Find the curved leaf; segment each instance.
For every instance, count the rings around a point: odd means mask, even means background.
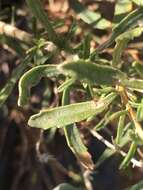
[[[131,40],[132,40],[137,37],[138,37],[142,34],[143,30],[143,27],[137,27],[137,28],[130,30],[122,34],[118,37],[116,39],[116,44],[115,49],[113,55],[113,60],[112,62],[114,66],[118,65],[119,64],[121,60],[120,61],[122,53],[127,45],[127,43]]]
[[[39,128],[46,129],[54,127],[61,127],[77,122],[84,120],[93,115],[98,114],[105,110],[111,102],[115,99],[116,95],[115,93],[112,93],[110,94],[104,98],[101,98],[98,102],[92,101],[90,101],[79,103],[63,106],[40,111],[41,112],[37,114],[32,116],[29,120],[28,123],[31,127],[35,127]]]
[[[48,77],[55,76],[57,74],[57,70],[55,65],[40,65],[42,66],[38,66],[33,68],[24,74],[21,78],[19,82],[19,92],[18,105],[21,106],[25,106],[23,105],[27,104],[30,94],[30,89],[37,84],[38,84],[38,83],[42,77]]]

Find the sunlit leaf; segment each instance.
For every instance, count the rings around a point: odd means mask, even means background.
[[[79,16],[84,22],[91,25],[95,28],[101,29],[105,29],[111,26],[110,20],[109,22],[107,19],[101,17],[101,14],[98,12],[94,12],[89,10],[85,7],[77,0],[69,0],[70,4],[70,5]]]
[[[132,11],[133,5],[132,7],[132,2],[129,0],[117,0],[116,4],[115,5],[115,9],[114,18],[113,22],[115,23],[119,23],[127,14],[128,13],[131,11]]]
[[[139,7],[139,8],[135,10],[130,13],[119,22],[120,23],[116,25],[113,29],[112,35],[111,36],[105,43],[100,45],[96,50],[94,53],[95,55],[100,52],[104,49],[110,46],[115,40],[118,36],[129,29],[137,24],[137,21],[143,18],[143,7]]]
[[[143,1],[141,0],[132,0],[133,2],[140,6],[143,6]]]
[[[122,84],[126,87],[131,89],[135,91],[142,92],[143,94],[143,80],[137,79],[123,79],[125,80],[121,80],[121,84]]]
[[[121,56],[123,52],[129,41],[134,39],[134,38],[138,37],[142,34],[143,30],[143,27],[137,27],[137,28],[130,30],[122,34],[118,37],[116,39],[116,44],[113,55],[113,61],[112,61],[114,66],[118,65],[121,61],[120,58],[121,60]]]
[[[84,120],[93,115],[101,113],[102,111],[106,109],[111,102],[115,99],[116,95],[115,93],[112,93],[110,94],[104,98],[102,98],[97,102],[93,101],[89,101],[80,103],[72,104],[55,108],[53,108],[45,110],[41,110],[39,114],[34,115],[29,119],[28,123],[31,127],[35,127],[39,128],[46,129],[54,127],[61,127],[77,122]]]

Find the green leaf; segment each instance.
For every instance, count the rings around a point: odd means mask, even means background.
[[[114,16],[113,23],[119,23],[127,14],[128,13],[132,10],[133,6],[132,7],[132,2],[129,0],[117,0],[116,4],[115,5],[115,11]]]
[[[141,0],[132,0],[133,2],[140,6],[143,6],[143,1]]]
[[[105,160],[106,160],[112,156],[116,153],[116,150],[112,149],[106,148],[102,154],[99,158],[95,165],[97,169]]]
[[[127,190],[142,190],[143,188],[143,180],[140,181],[140,182],[126,189]]]
[[[26,68],[29,62],[29,58],[25,58],[25,60],[23,60],[21,64],[17,66],[17,68],[12,71],[12,73],[11,77],[4,87],[0,90],[0,107],[2,106],[10,95],[16,83]]]
[[[33,86],[37,85],[41,78],[44,77],[51,77],[57,75],[57,70],[55,65],[42,65],[35,67],[30,70],[23,75],[20,79],[19,84],[19,93],[18,104],[19,106],[23,106],[28,103],[29,98],[30,94],[30,90]]]
[[[123,116],[120,116],[118,124],[117,133],[117,135],[115,141],[118,146],[121,142],[122,136],[123,136],[123,132],[125,124],[125,119],[126,115],[121,115]]]
[[[136,116],[138,121],[143,121],[143,98],[139,106],[138,105],[137,114]]]
[[[128,167],[129,164],[131,159],[132,159],[136,151],[136,147],[137,148],[135,141],[134,143],[133,141],[128,152],[126,156],[122,162],[120,166],[120,169],[126,169],[124,168]]]
[[[79,56],[81,57],[79,58],[88,59],[90,55],[90,48],[91,36],[89,34],[85,36],[83,41],[81,45],[81,49],[80,50],[81,52]]]
[[[44,11],[42,7],[42,4],[40,0],[26,0],[26,2],[28,6],[31,10],[33,14],[34,14],[36,18],[40,20],[40,21],[45,27],[48,33],[48,37],[50,41],[54,42],[56,45],[58,42],[58,37],[56,33],[52,27],[52,26],[47,15]]]
[[[63,91],[70,86],[75,82],[75,79],[71,78],[69,79],[68,79],[62,84],[58,87],[58,92],[62,92]]]
[[[130,13],[117,24],[113,29],[112,35],[111,36],[105,43],[100,45],[96,50],[94,53],[95,55],[111,45],[115,40],[118,36],[127,30],[128,30],[132,27],[137,24],[137,21],[143,18],[143,7],[139,7],[139,8],[135,10]]]
[[[110,20],[109,22],[107,19],[102,18],[100,13],[91,11],[89,10],[80,3],[79,1],[75,0],[69,0],[70,5],[79,16],[84,22],[91,25],[95,28],[100,29],[105,29],[111,26]]]
[[[143,77],[143,64],[138,62],[134,62],[133,64],[137,72],[142,79]]]
[[[121,57],[122,53],[126,47],[129,41],[134,39],[134,38],[138,37],[142,34],[143,30],[143,27],[137,27],[137,28],[130,30],[122,34],[118,37],[116,39],[116,44],[115,49],[113,55],[113,62],[112,60],[113,66],[114,66],[118,65],[121,61]]]
[[[102,122],[102,124],[95,127],[93,127],[97,130],[99,130],[103,128],[109,124],[109,123],[115,119],[116,119],[121,116],[126,114],[128,112],[125,110],[120,110],[122,111],[118,111],[114,113],[113,112],[110,116],[109,114],[107,118],[106,117],[103,124]]]
[[[83,166],[88,169],[93,169],[94,165],[92,161],[90,153],[88,152],[86,147],[83,143],[78,129],[76,125],[72,124],[64,127],[64,132],[66,139],[68,145],[72,151],[78,159]],[[69,104],[70,98],[70,89],[68,88],[64,90],[62,98],[62,105],[64,105]]]
[[[65,74],[75,79],[80,80],[87,83],[91,84],[106,85],[111,85],[115,83],[115,81],[124,77],[125,77],[125,74],[118,70],[110,66],[101,65],[92,63],[92,62],[81,60],[78,61],[66,63],[59,65],[58,69],[59,69],[61,73]]]
[[[122,19],[120,23],[113,28],[113,33],[111,37],[113,39],[114,37],[114,39],[122,33],[129,29],[130,28],[135,24],[136,24],[136,23],[139,19],[143,18],[143,7],[141,7],[133,11],[129,14],[123,19]]]
[[[115,143],[115,148],[114,149],[108,148],[105,149],[97,161],[95,165],[96,167],[96,168],[100,166],[104,161],[108,159],[116,153],[118,153],[118,149],[124,147],[130,140],[129,130],[125,135],[121,137],[121,141],[119,145],[118,143],[119,147],[118,147]],[[116,147],[116,145],[117,146],[117,150]]]
[[[80,190],[82,189],[78,189],[74,187],[69,184],[65,183],[63,183],[59,185],[52,190]]]
[[[98,114],[105,110],[111,102],[115,99],[116,95],[115,93],[112,93],[110,94],[104,98],[102,98],[97,102],[93,101],[89,101],[80,103],[73,104],[45,110],[41,110],[39,114],[34,115],[29,119],[28,123],[31,127],[35,127],[39,128],[46,129],[54,127],[61,127],[77,122],[84,120],[93,115]]]
[[[130,11],[131,11],[132,3],[130,0],[117,0],[117,2],[115,6],[115,15],[120,15],[124,13],[126,13]]]
[[[143,80],[131,78],[132,79],[127,79],[121,80],[121,84],[126,87],[132,90],[137,91],[143,93]]]

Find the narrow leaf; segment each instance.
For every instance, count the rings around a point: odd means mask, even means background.
[[[134,79],[130,78],[132,79],[127,79],[121,80],[121,84],[126,87],[132,90],[137,91],[143,93],[143,80],[138,79]]]
[[[112,149],[106,148],[102,154],[99,158],[95,165],[97,169],[105,160],[106,160],[112,156],[116,153],[116,150]]]
[[[71,78],[67,80],[62,84],[58,87],[58,92],[62,92],[63,91],[70,86],[75,82],[75,79]]]
[[[34,14],[36,18],[40,20],[40,21],[45,27],[48,33],[48,36],[49,40],[55,43],[59,42],[58,41],[58,37],[53,28],[52,27],[52,26],[47,15],[44,11],[42,7],[42,4],[40,0],[26,0],[26,2],[28,6],[31,10],[33,14]]]
[[[121,21],[118,25],[113,28],[113,33],[111,38],[113,39],[114,37],[114,39],[122,33],[126,31],[126,30],[130,28],[135,24],[136,24],[136,23],[139,19],[143,18],[143,7],[139,7],[139,8],[133,11],[129,14],[123,19]]]
[[[111,102],[115,99],[116,95],[115,93],[112,93],[110,94],[104,98],[101,98],[98,102],[92,101],[90,101],[79,103],[63,106],[40,111],[41,112],[37,114],[32,116],[29,120],[28,123],[31,127],[34,127],[46,129],[54,127],[61,127],[77,122],[84,120],[93,115],[101,113],[102,111],[106,109]]]
[[[122,52],[123,52],[127,45],[129,41],[134,39],[134,38],[138,37],[142,34],[143,30],[143,27],[137,27],[137,28],[130,30],[122,34],[118,37],[117,36],[115,49],[113,55],[113,66],[119,65],[118,64],[122,61],[120,60],[121,58]]]
[[[105,29],[111,26],[110,20],[109,22],[107,19],[102,18],[100,13],[91,11],[89,10],[80,3],[79,1],[75,0],[69,0],[70,5],[79,16],[84,22],[91,25],[95,28],[100,29]]]
[[[116,140],[115,141],[117,145],[119,145],[121,141],[123,134],[124,127],[125,123],[125,119],[126,115],[121,115],[123,116],[120,116],[118,124],[117,133]]]
[[[11,93],[16,83],[22,74],[23,72],[26,68],[29,61],[30,60],[26,58],[26,59],[22,61],[22,63],[18,66],[17,67],[17,68],[13,70],[11,77],[4,87],[0,90],[0,107],[2,106],[7,99]]]
[[[138,121],[143,121],[143,98],[140,104],[137,109],[137,115],[136,116]]]
[[[138,62],[134,62],[134,66],[137,72],[142,79],[143,77],[143,64]]]
[[[118,111],[114,113],[113,112],[110,116],[109,114],[107,118],[106,117],[104,123],[95,127],[96,130],[99,130],[103,128],[109,124],[109,123],[115,119],[116,119],[121,116],[126,114],[128,112],[125,110],[120,110],[122,111]]]
[[[30,94],[30,89],[38,83],[42,77],[48,77],[55,76],[57,73],[56,66],[54,65],[41,65],[36,67],[35,67],[30,70],[23,75],[20,79],[19,84],[19,93],[18,104],[19,106],[23,106],[28,103],[29,98]]]
[[[132,143],[128,152],[128,153],[122,162],[120,166],[120,169],[126,169],[124,168],[128,167],[129,164],[131,159],[132,159],[136,151],[136,147],[137,148],[135,143],[133,141]]]
[[[115,40],[118,36],[130,28],[134,26],[137,22],[139,20],[143,18],[143,7],[139,7],[139,8],[135,10],[130,13],[117,24],[113,29],[112,35],[111,36],[105,43],[100,45],[96,50],[94,53],[95,54],[100,52],[104,49],[110,46]]]
[[[90,154],[87,150],[86,146],[84,145],[80,136],[79,130],[78,129],[76,125],[72,124],[64,127],[64,131],[67,143],[70,148],[75,155],[83,166],[88,169],[93,169],[94,163],[93,165],[92,159]],[[64,90],[62,100],[62,105],[64,105],[69,104],[70,99],[69,98],[70,89],[68,88]]]
[[[133,2],[140,6],[143,6],[143,1],[141,0],[132,0]]]

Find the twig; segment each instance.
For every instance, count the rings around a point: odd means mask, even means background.
[[[10,37],[23,41],[27,43],[30,43],[32,39],[32,35],[22,30],[18,29],[18,28],[4,22],[0,21],[0,34],[4,35],[3,34]]]
[[[91,134],[103,143],[109,148],[113,150],[116,150],[116,147],[111,143],[102,137],[99,133],[92,129],[90,129]],[[139,168],[143,167],[143,163],[142,162],[137,160],[133,158],[132,157],[131,161],[133,165],[133,167],[141,167]],[[124,157],[128,154],[121,150],[116,151],[118,152]]]
[[[89,190],[93,190],[93,186],[91,181],[90,178],[91,172],[92,171],[83,169],[82,174],[83,172],[83,178],[85,186],[86,189]]]
[[[129,101],[126,89],[125,88],[125,87],[119,85],[118,87],[117,85],[117,89],[121,97],[122,101],[122,102],[125,106],[127,110],[128,114],[128,115],[130,119],[134,124],[135,128],[135,131],[142,140],[143,140],[143,130],[141,124],[137,121],[136,116],[136,114],[132,108],[129,103]]]

